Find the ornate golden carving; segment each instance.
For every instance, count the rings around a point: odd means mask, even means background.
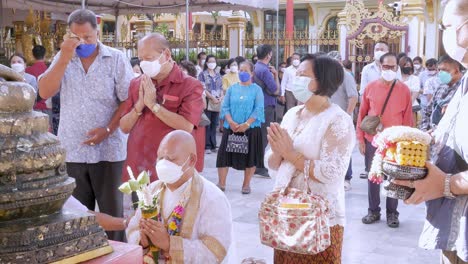
[[[357,32],[361,25],[364,19],[374,19],[379,18],[383,21],[391,25],[396,26],[405,26],[406,24],[402,21],[400,17],[396,17],[393,13],[387,10],[383,3],[379,4],[378,11],[373,13],[369,11],[361,0],[348,0],[343,11],[345,15],[344,18],[341,14],[341,18],[345,20],[345,23],[348,27],[348,35],[352,35],[353,33]]]
[[[392,30],[378,23],[369,23],[363,28],[362,32],[353,39],[350,39],[349,42],[357,47],[362,49],[364,46],[364,39],[369,38],[370,38],[375,41],[377,41],[386,38],[390,39],[394,39],[399,38],[405,35],[405,31],[400,31]]]

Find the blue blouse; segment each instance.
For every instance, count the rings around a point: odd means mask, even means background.
[[[265,122],[264,109],[264,98],[262,89],[257,84],[253,83],[248,86],[243,86],[239,83],[237,83],[228,88],[222,106],[220,117],[225,120],[224,125],[225,128],[229,128],[229,124],[225,118],[225,114],[230,114],[234,122],[241,124],[246,122],[250,118],[255,118],[255,121],[250,126],[250,128],[259,127]]]

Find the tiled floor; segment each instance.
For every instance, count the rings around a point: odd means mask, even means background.
[[[353,163],[354,177],[352,181],[352,189],[346,193],[346,204],[347,224],[345,228],[345,238],[343,252],[343,264],[404,264],[408,263],[415,264],[438,264],[439,251],[428,251],[418,248],[417,243],[423,225],[425,212],[424,205],[414,206],[408,206],[401,203],[399,207],[400,217],[400,228],[394,229],[387,227],[384,213],[381,222],[370,225],[362,225],[361,218],[367,213],[367,181],[359,178],[359,174],[363,169],[363,158],[357,150],[353,153]],[[266,193],[272,190],[274,180],[254,176],[251,183],[252,191],[251,195],[242,195],[240,191],[243,177],[243,172],[230,170],[227,183],[226,194],[231,203],[234,225],[234,231],[238,262],[248,257],[253,257],[263,259],[269,263],[273,263],[272,256],[273,252],[271,248],[261,245],[259,238],[257,215],[260,204]],[[217,172],[215,166],[216,154],[206,154],[205,159],[205,169],[202,175],[217,184]],[[383,195],[381,201],[385,201]]]

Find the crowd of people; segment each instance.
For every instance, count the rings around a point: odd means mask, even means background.
[[[322,253],[307,255],[275,249],[274,256],[275,263],[340,263],[345,221],[345,191],[351,190],[352,166],[351,155],[356,142],[365,160],[366,171],[359,176],[366,179],[377,148],[372,143],[375,135],[363,131],[361,124],[366,116],[379,116],[384,128],[395,126],[412,126],[431,133],[435,143],[431,161],[427,163],[428,175],[424,180],[395,182],[416,189],[406,203],[417,204],[427,200],[428,214],[420,244],[422,248],[443,250],[442,263],[468,263],[467,217],[468,209],[468,148],[465,133],[468,127],[462,116],[467,110],[468,77],[464,67],[468,66],[468,13],[460,6],[463,1],[449,0],[442,21],[446,55],[424,61],[421,57],[410,58],[405,54],[392,54],[387,43],[379,40],[374,47],[374,61],[362,68],[359,90],[349,60],[342,60],[339,52],[308,54],[294,53],[276,69],[271,64],[273,57],[272,47],[265,44],[258,46],[252,58],[235,57],[222,64],[214,54],[198,53],[196,63],[173,60],[169,43],[162,35],[155,33],[146,36],[138,41],[138,57],[128,60],[123,53],[99,42],[96,17],[92,11],[84,9],[74,11],[68,18],[69,32],[50,66],[44,62],[45,50],[41,45],[33,48],[35,62],[30,68],[22,54],[14,54],[10,59],[11,68],[20,74],[39,93],[34,109],[50,115],[50,131],[58,135],[66,152],[67,173],[76,180],[76,188],[68,205],[95,213],[102,226],[107,228],[109,238],[139,244],[145,248],[152,244],[163,250],[162,258],[195,263],[212,263],[229,262],[232,254],[232,222],[229,202],[224,194],[229,168],[244,171],[244,180],[239,189],[245,196],[252,192],[251,179],[254,173],[266,178],[275,177],[275,189],[291,187],[324,197],[328,202],[331,245]],[[140,210],[136,208],[134,217],[124,215],[124,208],[132,206],[139,199],[136,195],[124,197],[117,187],[131,177],[128,168],[135,172],[150,171],[152,194],[161,197],[161,222],[143,218]],[[380,185],[368,180],[368,212],[362,219],[363,224],[371,224],[381,220]],[[205,155],[217,155],[218,182],[213,184],[202,177]],[[398,200],[386,197],[386,220],[389,227],[399,227]],[[169,231],[168,222],[178,215],[174,210],[183,210],[184,224]],[[217,141],[218,129],[221,133],[221,142]],[[97,202],[100,213],[93,212]]]

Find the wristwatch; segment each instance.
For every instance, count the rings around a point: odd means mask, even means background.
[[[450,199],[454,199],[455,197],[451,191],[450,190],[450,181],[451,175],[448,174],[445,179],[444,184],[444,194],[443,192],[444,197]]]
[[[152,112],[156,114],[158,113],[161,107],[159,103],[158,105],[157,102],[152,108]]]

